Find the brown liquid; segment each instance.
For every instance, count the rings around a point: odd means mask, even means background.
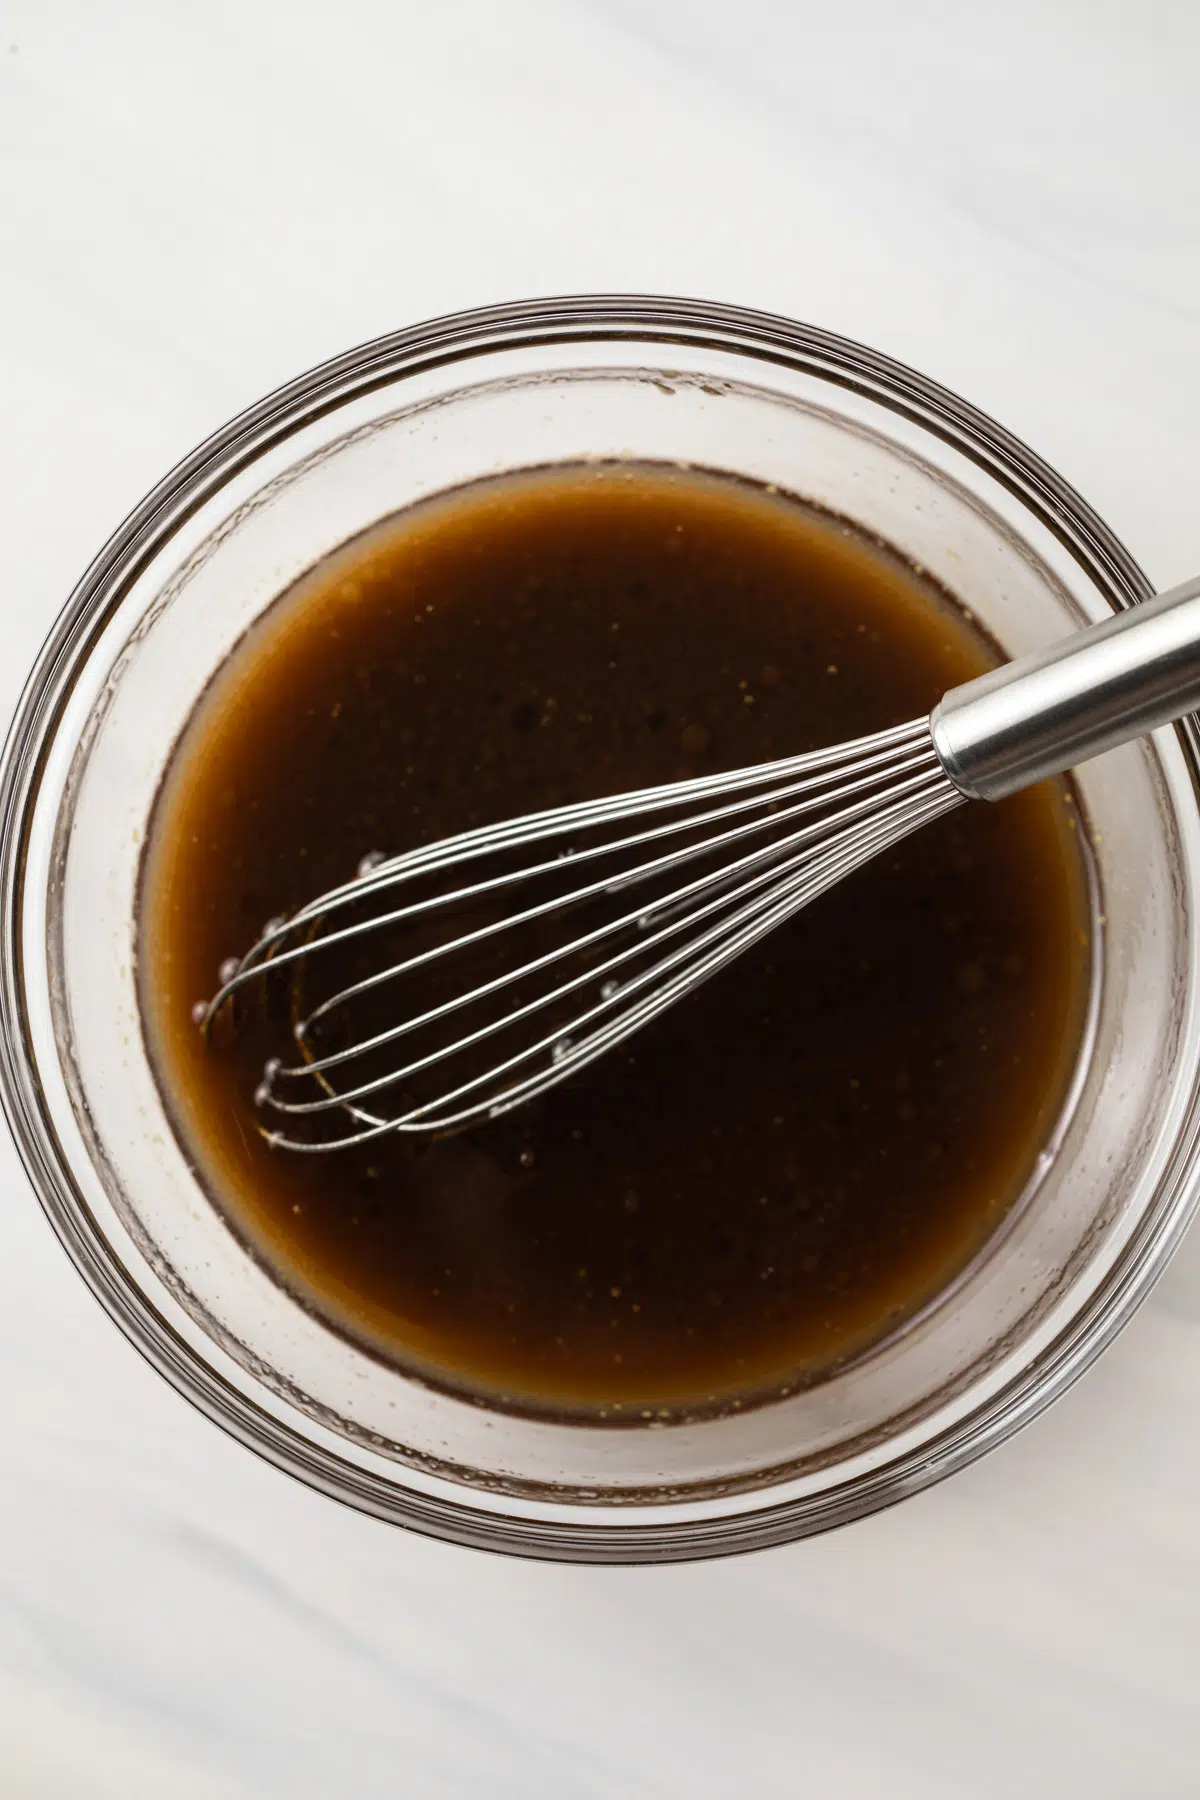
[[[267,1056],[289,1052],[286,1008],[244,1007],[239,1030],[206,1051],[191,1015],[224,958],[248,948],[265,920],[352,876],[359,859],[556,803],[793,754],[922,715],[948,687],[990,667],[996,657],[952,604],[898,560],[798,502],[721,477],[627,464],[535,471],[442,496],[383,525],[308,575],[258,623],[222,668],[184,731],[158,801],[143,869],[140,968],[147,1039],[179,1134],[216,1206],[274,1275],[335,1328],[428,1378],[527,1408],[639,1419],[654,1409],[743,1403],[816,1379],[897,1327],[953,1280],[1013,1207],[1059,1112],[1080,1041],[1089,967],[1087,887],[1068,790],[1054,783],[998,806],[966,805],[816,903],[638,1036],[531,1108],[442,1141],[393,1139],[328,1158],[271,1151],[257,1133],[252,1096]]]

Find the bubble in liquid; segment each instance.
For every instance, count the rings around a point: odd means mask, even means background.
[[[218,978],[220,983],[223,987],[236,976],[240,965],[240,959],[235,956],[229,956],[220,963],[218,971]]]
[[[527,1148],[520,1151],[518,1160],[521,1166],[525,1168],[533,1167],[536,1160],[534,1150]]]
[[[281,915],[274,915],[266,921],[262,929],[261,936],[266,939],[282,929],[286,922],[285,918]]]
[[[380,850],[372,850],[367,853],[359,860],[356,870],[356,878],[362,879],[368,876],[378,867],[387,860],[386,853]]]
[[[552,1050],[552,1061],[557,1064],[562,1062],[571,1052],[571,1044],[569,1039],[564,1038],[555,1043]]]
[[[271,1089],[268,1081],[262,1080],[254,1091],[254,1104],[258,1107],[263,1107],[268,1103],[271,1097]]]
[[[608,1000],[614,997],[619,991],[621,984],[614,979],[609,979],[602,984],[600,991],[602,999]]]
[[[198,1025],[203,1025],[209,1010],[208,1002],[201,1000],[194,1003],[191,1009],[191,1020]]]

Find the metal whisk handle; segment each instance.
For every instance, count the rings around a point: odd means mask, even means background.
[[[1028,657],[1022,658],[949,691],[932,713],[931,730],[938,756],[954,785],[969,798],[996,800],[1074,766],[1200,706],[1200,578],[1196,578]]]

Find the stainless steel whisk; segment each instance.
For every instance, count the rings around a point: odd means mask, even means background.
[[[202,1013],[205,1031],[250,983],[283,979],[291,996],[298,1061],[268,1063],[255,1099],[281,1121],[264,1134],[281,1148],[320,1153],[397,1132],[447,1132],[496,1117],[547,1091],[629,1037],[819,895],[911,833],[969,799],[996,800],[1179,717],[1200,703],[1200,578],[948,692],[929,717],[838,746],[737,771],[570,805],[481,828],[387,860],[366,859],[358,877],[270,925]],[[325,961],[340,973],[306,1010],[305,992]],[[377,945],[391,946],[375,965],[362,960]]]

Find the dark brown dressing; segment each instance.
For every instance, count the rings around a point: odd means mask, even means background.
[[[307,575],[260,620],[220,670],[183,732],[157,801],[143,865],[139,967],[146,1038],[178,1136],[228,1224],[305,1306],[383,1358],[500,1404],[634,1421],[663,1410],[745,1404],[817,1379],[898,1327],[947,1286],[994,1233],[1022,1192],[1063,1104],[1085,1019],[1090,957],[1087,879],[1068,788],[1053,783],[1000,805],[965,805],[813,905],[630,1042],[536,1104],[461,1135],[433,1141],[394,1137],[328,1158],[274,1152],[258,1135],[253,1097],[267,1057],[291,1054],[287,1009],[252,1000],[207,1049],[192,1018],[224,959],[248,949],[266,920],[351,877],[361,859],[553,804],[790,755],[911,719],[997,658],[956,606],[896,557],[800,502],[723,477],[630,463],[532,471],[447,494],[386,522]]]

